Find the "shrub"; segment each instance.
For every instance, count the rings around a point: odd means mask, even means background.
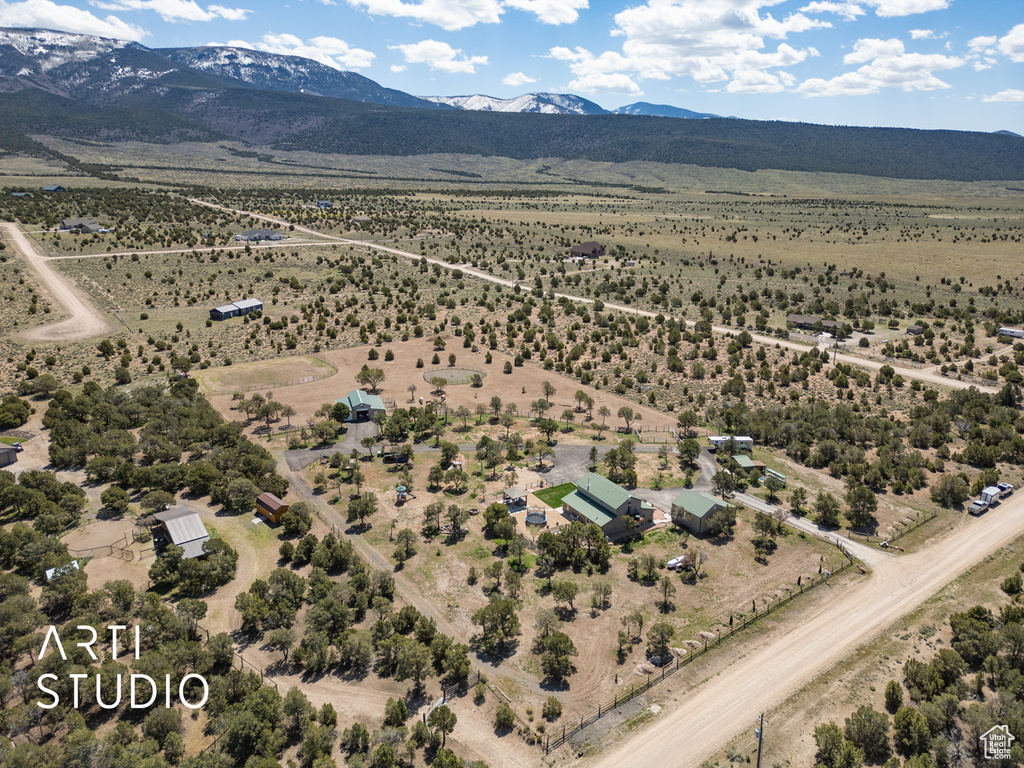
[[[514,712],[510,706],[504,702],[498,705],[495,717],[495,724],[496,728],[504,730],[510,729],[514,726],[515,718]]]
[[[562,713],[562,704],[556,697],[551,696],[546,699],[542,709],[542,716],[549,720],[557,719]]]

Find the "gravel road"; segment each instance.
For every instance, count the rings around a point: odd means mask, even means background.
[[[56,303],[63,306],[69,318],[29,330],[23,335],[27,339],[37,341],[72,341],[106,334],[110,330],[110,326],[104,317],[92,304],[88,297],[68,279],[54,271],[36,245],[14,224],[2,224],[8,240],[21,255],[38,277],[44,289]]]

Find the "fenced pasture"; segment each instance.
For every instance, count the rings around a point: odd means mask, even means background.
[[[237,392],[262,391],[325,379],[337,373],[337,369],[321,358],[310,356],[292,356],[207,369],[193,374],[205,394],[226,394]]]

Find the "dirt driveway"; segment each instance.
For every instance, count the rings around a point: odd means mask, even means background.
[[[755,719],[763,710],[767,712],[908,613],[989,554],[1018,538],[1024,518],[1024,494],[1020,494],[978,519],[965,518],[954,531],[914,554],[879,561],[869,579],[839,595],[837,599],[817,608],[798,628],[741,658],[699,687],[689,691],[679,707],[660,717],[651,727],[626,735],[614,748],[593,760],[569,762],[598,768],[618,768],[623,765],[655,765],[670,768],[698,766],[739,733],[751,730]]]
[[[14,224],[0,224],[4,229],[8,240],[21,255],[38,277],[42,286],[56,304],[62,305],[69,318],[27,331],[23,336],[27,339],[37,341],[71,341],[103,335],[109,332],[110,326],[104,317],[92,304],[88,297],[68,279],[54,271],[36,245]]]

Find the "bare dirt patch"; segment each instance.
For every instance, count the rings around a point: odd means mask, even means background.
[[[320,381],[334,375],[338,371],[335,367],[320,359],[308,356],[293,356],[213,368],[198,372],[194,376],[206,394],[220,394],[251,391],[260,391]]]

